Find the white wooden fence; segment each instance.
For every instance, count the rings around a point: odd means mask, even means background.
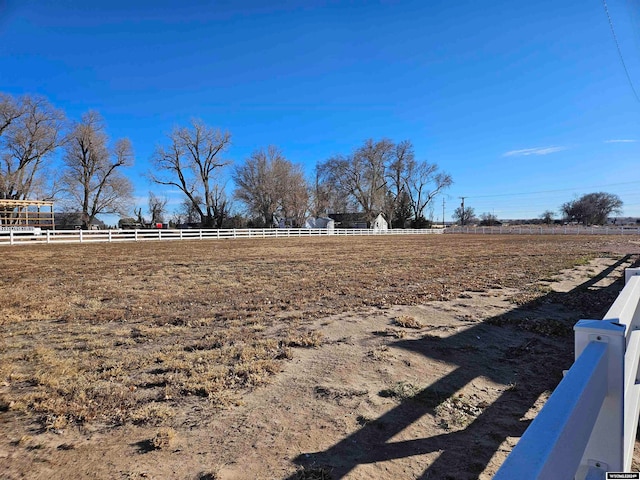
[[[64,243],[89,243],[135,241],[227,239],[254,238],[279,238],[321,236],[405,235],[443,234],[442,229],[394,229],[384,230],[362,229],[223,229],[219,230],[165,229],[137,229],[132,230],[44,230],[40,233],[16,231],[0,231],[0,245],[22,245]]]
[[[635,235],[640,234],[640,227],[620,226],[593,226],[587,227],[574,225],[572,226],[503,226],[490,227],[468,226],[454,226],[446,228],[445,233],[497,234],[524,234],[533,235],[537,234],[554,235]]]
[[[640,388],[638,372],[640,353],[640,267],[626,270],[626,285],[602,320],[580,320],[575,327],[575,362],[517,444],[494,478],[498,480],[567,479],[605,479],[605,472],[630,472],[638,424],[640,403]],[[638,478],[618,476],[614,478]]]

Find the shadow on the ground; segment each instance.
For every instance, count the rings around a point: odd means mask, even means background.
[[[379,417],[324,451],[301,455],[293,461],[303,469],[287,479],[313,478],[304,476],[304,469],[323,468],[336,480],[342,478],[359,465],[385,461],[436,452],[440,452],[432,464],[426,464],[420,479],[476,478],[488,465],[493,456],[507,437],[520,437],[530,422],[521,420],[543,393],[553,390],[562,377],[562,371],[570,366],[573,360],[573,342],[572,327],[580,318],[602,318],[623,286],[624,278],[618,278],[608,286],[599,288],[595,285],[623,265],[639,264],[637,256],[628,255],[567,293],[550,292],[542,297],[513,309],[506,314],[489,318],[461,332],[445,338],[426,336],[420,339],[396,341],[392,346],[416,352],[430,359],[457,363],[457,368]],[[480,375],[506,386],[498,399],[488,406],[464,429],[453,431],[444,430],[440,435],[404,441],[388,441],[426,414],[434,414],[435,408]],[[561,320],[550,318],[549,313],[555,307],[571,310],[573,318]],[[516,344],[505,342],[504,328],[523,330]]]
[[[142,454],[148,453],[153,451],[157,449],[156,448],[151,440],[146,439],[148,440],[143,440],[136,442],[133,444],[131,444],[131,446],[135,446],[137,450],[137,453]]]

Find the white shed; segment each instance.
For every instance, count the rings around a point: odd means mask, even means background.
[[[382,214],[379,214],[376,218],[372,224],[372,228],[374,232],[387,231],[388,229],[388,223]]]
[[[312,229],[326,229],[332,231],[335,229],[335,221],[330,218],[320,217],[314,218],[316,217],[309,217],[305,222],[305,228]]]

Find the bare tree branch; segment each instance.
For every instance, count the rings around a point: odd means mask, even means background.
[[[199,120],[192,120],[190,127],[176,127],[169,136],[169,145],[157,147],[152,160],[155,169],[150,175],[151,180],[158,184],[175,186],[185,194],[200,217],[204,226],[209,228],[214,226],[216,216],[215,195],[214,189],[215,183],[214,177],[217,172],[230,163],[221,157],[231,144],[231,134],[209,127]]]
[[[406,191],[409,196],[415,220],[424,219],[424,212],[426,208],[439,193],[450,186],[453,182],[450,175],[438,171],[438,166],[424,161],[417,162],[414,160],[408,164],[404,180]]]
[[[7,95],[0,95],[0,198],[23,200],[29,198],[34,188],[41,185],[40,171],[48,157],[62,144],[63,140],[62,132],[64,124],[64,114],[50,105],[44,98],[27,96],[15,99]]]
[[[318,180],[317,192],[329,192],[334,189],[353,200],[357,208],[365,214],[368,222],[372,221],[380,212],[384,212],[387,218],[392,224],[403,226],[409,218],[413,217],[415,224],[424,221],[425,212],[436,195],[452,184],[451,176],[439,171],[437,165],[416,161],[413,147],[410,141],[403,141],[397,144],[385,139],[377,141],[369,140],[348,157],[340,155],[330,158],[318,166]]]
[[[98,214],[118,213],[124,214],[130,203],[133,191],[132,183],[120,172],[122,167],[130,166],[133,162],[133,151],[129,139],[117,140],[111,150],[108,146],[108,139],[102,119],[96,111],[90,111],[82,116],[82,120],[75,125],[68,137],[64,155],[65,169],[63,180],[65,190],[70,196],[70,203],[82,212],[82,229],[88,229]]]
[[[612,213],[622,213],[623,202],[617,195],[604,192],[596,192],[594,193],[586,194],[576,200],[565,203],[561,206],[561,210],[567,221],[576,221],[585,225],[593,224],[598,225],[606,224],[608,216]]]
[[[151,216],[151,224],[164,223],[164,214],[166,210],[166,206],[168,202],[168,198],[160,198],[150,191],[148,201],[148,209]]]
[[[309,188],[300,166],[292,163],[284,157],[281,151],[276,146],[270,146],[265,149],[256,150],[244,163],[235,169],[233,177],[236,184],[235,197],[246,205],[248,211],[252,214],[260,217],[264,225],[272,226],[276,218],[291,219],[298,225],[302,225],[309,206]]]
[[[375,142],[370,138],[350,156],[339,155],[331,158],[321,164],[319,169],[324,175],[324,182],[330,184],[344,195],[351,197],[359,208],[363,211],[368,222],[373,221],[378,214],[385,209],[387,179],[385,177],[385,168],[393,153],[394,145],[391,141],[385,139]]]

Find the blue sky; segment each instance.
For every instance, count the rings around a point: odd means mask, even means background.
[[[640,103],[631,86],[640,94],[640,0],[608,0],[607,5],[632,83],[627,81],[602,0],[480,2],[476,1],[161,1],[34,1],[0,0],[0,92],[42,94],[74,120],[91,108],[103,114],[111,138],[130,137],[136,153],[136,165],[126,173],[135,183],[139,206],[145,207],[149,189],[176,202],[175,194],[149,183],[144,176],[154,149],[176,125],[185,125],[193,117],[232,133],[233,144],[227,158],[239,163],[257,148],[277,144],[291,161],[302,163],[309,175],[318,161],[353,150],[368,139],[412,140],[418,157],[437,164],[455,179],[445,198],[447,220],[463,195],[477,213],[492,212],[501,218],[531,218],[581,194],[596,191],[616,192],[625,203],[624,215],[640,216]],[[434,217],[442,218],[442,200],[438,198]]]

